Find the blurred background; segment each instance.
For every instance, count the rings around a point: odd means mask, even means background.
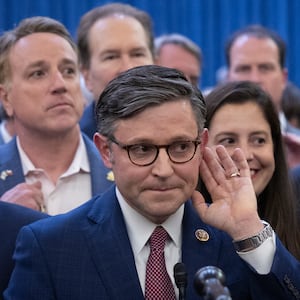
[[[283,38],[287,45],[287,60],[286,65],[289,71],[289,79],[300,87],[300,0],[172,0],[122,0],[116,1],[96,0],[0,0],[0,9],[1,13],[0,24],[0,32],[8,30],[24,18],[38,15],[51,17],[63,22],[76,40],[76,30],[81,16],[87,11],[96,6],[114,2],[128,3],[149,13],[153,20],[155,36],[167,33],[179,33],[187,36],[199,45],[203,51],[204,61],[202,76],[200,83],[200,88],[206,88],[215,85],[217,73],[225,63],[224,42],[233,31],[248,24],[261,24],[278,32]]]

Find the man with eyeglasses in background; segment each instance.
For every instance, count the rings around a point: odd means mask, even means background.
[[[97,128],[94,141],[107,167],[112,168],[115,178],[115,186],[77,209],[67,214],[50,218],[24,228],[19,235],[15,254],[16,266],[4,299],[90,299],[114,300],[151,299],[183,299],[181,294],[186,294],[185,299],[198,299],[193,284],[193,278],[198,269],[208,265],[216,266],[224,270],[232,299],[293,299],[300,289],[300,264],[283,246],[270,226],[259,218],[256,205],[257,201],[251,180],[249,167],[241,149],[236,149],[231,158],[223,146],[218,146],[216,152],[206,147],[208,132],[204,129],[205,113],[205,103],[199,90],[187,81],[183,73],[177,70],[153,65],[131,68],[112,80],[103,91],[96,106]],[[188,284],[184,293],[176,288],[172,267],[179,262],[185,263]],[[200,193],[195,191],[199,172],[211,195],[213,203],[208,207]]]

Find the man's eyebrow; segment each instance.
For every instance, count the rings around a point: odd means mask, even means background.
[[[77,62],[75,60],[67,58],[63,58],[65,59],[62,59],[60,63],[63,64],[70,64],[77,65]]]
[[[39,67],[47,64],[46,63],[44,60],[38,60],[40,61],[36,61],[29,64],[26,68],[26,69],[31,68]]]

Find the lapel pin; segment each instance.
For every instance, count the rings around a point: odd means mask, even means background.
[[[202,229],[198,229],[195,231],[195,235],[198,240],[202,242],[205,242],[209,240],[209,236],[208,232]]]
[[[114,175],[112,171],[109,171],[107,174],[106,179],[109,181],[114,181]]]
[[[5,179],[9,176],[12,176],[13,174],[12,170],[5,170],[1,172],[0,176],[1,180],[7,180]]]

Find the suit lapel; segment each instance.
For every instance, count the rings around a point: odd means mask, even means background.
[[[16,141],[15,137],[13,140],[6,144],[1,147],[0,156],[0,174],[6,175],[5,174],[8,170],[11,171],[11,175],[7,176],[1,176],[0,181],[0,195],[1,195],[8,190],[12,188],[17,184],[25,182],[25,180],[19,154],[17,148]]]
[[[182,252],[182,260],[186,267],[188,274],[187,299],[196,299],[199,297],[196,293],[193,285],[194,277],[197,271],[204,266],[213,265],[215,266],[218,265],[218,250],[220,246],[219,240],[209,226],[202,222],[200,218],[194,210],[190,202],[186,202],[185,209],[183,221],[183,229]],[[197,230],[200,230],[198,236],[196,233]]]
[[[94,196],[104,192],[104,191],[114,183],[113,181],[108,180],[110,171],[104,164],[102,159],[96,147],[85,134],[82,133],[83,139],[85,143],[89,162],[90,166],[91,174],[92,196]]]
[[[88,215],[89,221],[85,229],[89,250],[100,277],[110,294],[109,299],[119,299],[122,295],[126,295],[126,299],[130,298],[128,294],[132,293],[134,299],[138,293],[142,299],[143,295],[135,266],[134,258],[123,217],[122,213],[115,195],[114,188],[104,195],[106,196],[97,200]]]

